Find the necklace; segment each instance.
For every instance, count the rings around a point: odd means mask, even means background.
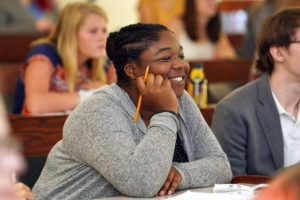
[[[89,83],[92,81],[84,74],[79,71],[78,70],[77,75],[81,80],[86,82]]]

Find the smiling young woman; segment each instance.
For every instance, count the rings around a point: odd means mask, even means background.
[[[120,31],[111,33],[108,38],[106,49],[108,56],[115,66],[117,75],[117,83],[102,87],[72,112],[65,123],[63,139],[51,150],[44,169],[33,190],[37,199],[66,199],[70,198],[75,199],[89,199],[123,195],[137,197],[151,197],[157,194],[160,195],[171,194],[177,189],[211,186],[217,183],[229,182],[231,178],[231,170],[227,158],[193,100],[184,89],[185,82],[189,71],[189,64],[185,61],[182,48],[174,34],[162,25],[146,24],[134,24],[122,28]],[[134,120],[136,109],[140,93],[143,97],[139,116],[136,124]],[[145,70],[149,64],[150,68],[146,82],[144,82]]]

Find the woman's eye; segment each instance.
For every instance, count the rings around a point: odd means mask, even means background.
[[[185,59],[185,56],[183,55],[179,55],[180,60],[181,59]]]
[[[164,57],[159,60],[166,61],[167,61],[171,59],[171,57],[169,56],[165,57]]]
[[[92,29],[94,30],[90,30],[90,33],[94,34],[98,32],[97,31],[96,29]]]

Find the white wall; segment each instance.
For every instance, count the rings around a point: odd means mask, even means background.
[[[122,27],[123,26],[134,23],[137,23],[139,19],[138,11],[137,8],[138,0],[96,0],[95,2],[103,8],[106,12],[108,16],[108,32],[115,31]],[[69,2],[81,1],[85,1],[83,0],[57,0],[61,8],[62,7]]]

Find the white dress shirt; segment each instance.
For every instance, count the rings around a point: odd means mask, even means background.
[[[296,118],[290,113],[285,110],[281,105],[277,99],[273,92],[272,92],[275,103],[279,112],[280,120],[282,131],[283,136],[284,152],[284,167],[287,167],[296,163],[300,161],[300,101],[298,105],[299,106],[299,110]]]

